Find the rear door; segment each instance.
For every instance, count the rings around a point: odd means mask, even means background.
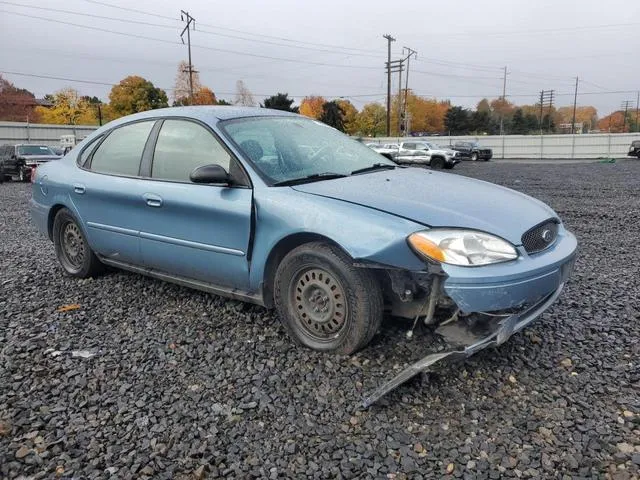
[[[70,196],[85,225],[89,243],[97,253],[116,261],[137,265],[142,263],[140,252],[139,237],[141,217],[144,211],[143,194],[139,176],[142,156],[155,120],[130,123],[116,128],[95,143],[91,144],[81,152],[80,163],[82,168],[72,182]]]
[[[222,286],[247,289],[249,274],[248,252],[250,239],[252,207],[252,190],[237,161],[216,135],[206,125],[186,119],[165,119],[160,127],[148,172],[148,178],[142,181],[143,186],[140,201],[144,209],[140,226],[141,249],[145,266],[156,271]],[[217,164],[234,173],[236,184],[232,186],[194,184],[189,180],[190,173],[198,166]]]

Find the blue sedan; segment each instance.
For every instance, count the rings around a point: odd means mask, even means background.
[[[468,354],[503,341],[542,313],[558,296],[571,271],[578,243],[549,206],[523,194],[484,182],[422,168],[400,167],[362,144],[317,121],[293,114],[266,109],[223,107],[183,107],[150,111],[121,118],[97,130],[61,160],[40,166],[34,179],[31,209],[37,227],[52,240],[60,263],[68,274],[82,278],[98,274],[104,264],[276,309],[291,338],[311,349],[349,354],[367,345],[378,330],[384,313],[436,326],[457,326],[473,336],[464,346]]]

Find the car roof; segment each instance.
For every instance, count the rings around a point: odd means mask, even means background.
[[[278,110],[255,107],[231,106],[211,106],[199,106],[171,107],[146,111],[122,117],[109,123],[109,128],[123,123],[150,118],[175,117],[184,117],[197,119],[209,123],[216,123],[219,121],[250,117],[283,116],[290,116],[295,117],[300,115],[289,112]]]

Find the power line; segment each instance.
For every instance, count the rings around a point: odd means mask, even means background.
[[[344,50],[349,50],[362,52],[375,53],[376,51],[372,49],[365,49],[320,43],[308,42],[277,36],[267,35],[254,33],[205,23],[199,23],[202,26],[253,36],[303,44],[308,45],[332,48]],[[113,8],[166,19],[177,20],[172,17],[161,15],[154,13],[122,6],[110,4],[109,3],[96,0],[83,0],[83,1]]]
[[[46,79],[58,80],[71,82],[105,86],[115,86],[120,84],[118,83],[113,83],[64,77],[40,74],[36,74],[12,71],[0,71],[3,74],[27,77]],[[333,95],[329,95],[323,94],[319,96],[330,98],[338,98],[342,97],[347,98],[355,98],[378,97],[383,93],[371,93],[373,94]],[[229,92],[222,91],[218,92],[215,92],[221,95],[232,95],[236,92]],[[288,95],[293,98],[303,98],[310,95],[292,95]],[[266,97],[273,94],[256,93],[255,96],[262,96]],[[156,87],[165,90],[170,90],[170,88],[162,87]]]
[[[29,5],[6,1],[0,1],[0,4],[33,9],[51,12],[62,13],[103,20],[115,21],[124,23],[162,28],[175,29],[174,25],[161,24],[122,18],[99,15],[54,8]],[[331,54],[344,55],[348,52],[308,46],[283,43],[254,38],[249,38],[241,36],[215,32],[200,28],[199,32],[204,34],[217,36],[264,44],[314,51]],[[382,58],[380,55],[353,52],[348,55],[356,56]]]
[[[517,30],[497,32],[493,31],[484,31],[480,32],[476,31],[458,32],[454,33],[446,32],[447,37],[478,36],[476,35],[489,36],[507,36],[512,35],[519,36],[523,35],[544,34],[561,32],[582,31],[592,31],[596,29],[622,28],[627,27],[635,27],[640,26],[640,22],[628,22],[630,23],[606,24],[593,25],[587,26],[585,25],[573,27],[563,27],[542,29],[526,30]],[[423,35],[435,35],[439,36],[443,34],[439,32],[431,33],[427,32]]]
[[[252,57],[255,58],[261,58],[279,61],[311,65],[343,68],[358,69],[377,70],[377,67],[360,65],[342,65],[287,58],[264,55],[207,46],[195,44],[191,47]],[[4,13],[42,20],[71,26],[113,34],[174,45],[181,45],[181,43],[158,38],[107,29],[54,19],[4,10],[0,10],[0,13]]]

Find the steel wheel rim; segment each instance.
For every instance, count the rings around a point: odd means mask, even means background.
[[[78,269],[82,267],[84,261],[85,251],[84,241],[79,227],[74,222],[67,222],[61,230],[61,241],[62,251],[65,259],[73,269]]]
[[[338,338],[345,328],[348,312],[345,293],[343,288],[336,276],[321,268],[302,268],[293,278],[291,284],[291,293],[290,297],[296,319],[298,324],[305,334],[320,342],[329,342]]]

